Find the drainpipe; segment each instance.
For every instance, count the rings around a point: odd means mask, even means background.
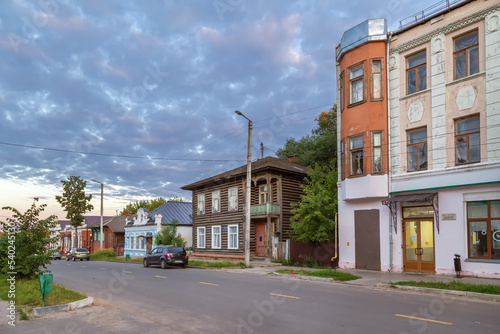
[[[337,259],[338,255],[337,251],[338,247],[338,211],[335,215],[335,249],[335,253],[334,257],[332,257],[330,261],[332,262],[332,268],[333,266],[333,262]]]
[[[390,89],[389,82],[390,84],[389,67],[389,59],[390,41],[392,37],[393,33],[389,30],[387,41],[386,59],[386,63],[387,99],[387,109],[388,117],[387,115],[388,127],[388,143],[387,147],[388,157],[388,194],[390,194],[391,186],[391,131],[391,120],[390,113],[391,115],[390,104]],[[389,267],[388,271],[391,272],[393,268],[393,236],[392,215],[392,211],[390,211],[389,218]]]

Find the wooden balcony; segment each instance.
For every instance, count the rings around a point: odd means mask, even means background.
[[[264,203],[266,204],[252,205],[250,209],[251,216],[260,216],[275,215],[279,215],[281,211],[280,205],[278,204],[268,203]],[[243,211],[245,214],[246,210],[246,206],[243,207]]]

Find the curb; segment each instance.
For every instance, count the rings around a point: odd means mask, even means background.
[[[39,316],[51,313],[59,312],[70,311],[88,306],[93,305],[94,301],[92,297],[89,297],[82,300],[77,301],[66,304],[60,305],[42,307],[34,308],[32,310],[32,314],[35,316]]]
[[[272,272],[273,275],[281,276],[290,278],[294,278],[304,280],[314,281],[327,282],[334,282],[334,279],[330,278],[323,277],[307,276],[295,274],[283,274],[275,272]]]
[[[409,286],[393,285],[385,283],[378,283],[376,287],[387,288],[394,288],[402,290],[418,291],[443,295],[448,295],[462,297],[470,297],[485,300],[496,302],[500,302],[500,295],[496,295],[479,293],[463,291],[441,289],[418,287]]]

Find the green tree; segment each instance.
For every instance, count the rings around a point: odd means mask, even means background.
[[[91,194],[86,197],[84,189],[85,189],[87,183],[78,176],[70,176],[67,181],[63,180],[61,182],[63,185],[63,196],[56,196],[56,200],[60,203],[66,213],[66,218],[70,220],[72,226],[75,227],[75,238],[78,234],[78,227],[80,227],[85,219],[83,215],[87,212],[93,210],[94,206],[89,203],[92,198]]]
[[[337,145],[337,108],[336,104],[327,112],[323,112],[315,119],[317,126],[312,130],[310,135],[305,136],[298,140],[292,138],[288,138],[283,148],[278,149],[277,156],[282,159],[295,158],[295,162],[308,167],[312,167],[318,164],[332,169],[336,169]]]
[[[168,201],[161,197],[160,197],[150,200],[142,200],[127,204],[123,210],[119,213],[122,215],[126,212],[132,215],[136,214],[139,208],[145,208],[149,211],[151,211],[159,207],[167,202]],[[181,197],[180,200],[176,197],[175,199],[168,199],[171,200],[182,201]]]
[[[333,240],[335,233],[335,216],[337,212],[337,171],[318,164],[314,169],[310,169],[308,175],[305,179],[305,184],[301,185],[304,195],[301,196],[301,202],[291,204],[291,213],[294,215],[290,218],[292,230],[291,237],[297,241],[316,244]]]
[[[187,242],[183,239],[180,233],[177,233],[178,220],[173,218],[172,223],[164,225],[161,230],[156,236],[156,241],[154,242],[158,245],[173,245],[177,246],[186,247]]]
[[[47,246],[51,243],[56,243],[59,239],[52,233],[57,225],[56,216],[52,215],[45,219],[39,220],[40,213],[45,210],[46,204],[43,204],[37,207],[36,203],[38,199],[36,197],[31,207],[23,214],[16,209],[11,207],[3,207],[4,210],[9,210],[13,213],[11,218],[7,218],[7,222],[0,222],[4,234],[0,236],[0,269],[3,273],[12,272],[17,272],[18,277],[26,277],[31,278],[49,271],[47,267],[54,255],[52,250]]]

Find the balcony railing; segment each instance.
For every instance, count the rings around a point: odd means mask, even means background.
[[[280,214],[281,210],[279,204],[266,203],[264,204],[256,205],[252,205],[250,209],[250,212],[251,216],[264,215],[276,215]],[[243,212],[246,212],[246,206],[243,207]]]
[[[444,0],[440,1],[433,5],[400,21],[399,31],[400,30],[422,21],[438,13],[443,12],[450,9],[455,6],[467,1],[468,0]]]

